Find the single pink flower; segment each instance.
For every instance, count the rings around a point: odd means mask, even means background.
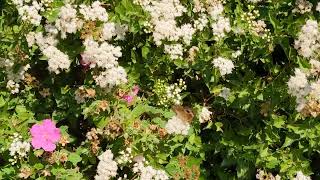
[[[122,96],[121,98],[126,101],[127,101],[128,105],[129,104],[133,101],[134,97],[138,94],[139,90],[140,90],[138,86],[134,86],[132,90],[133,91],[127,94]]]
[[[126,102],[130,104],[133,100],[134,97],[129,95],[125,95],[121,98],[124,99],[126,101],[128,101]]]
[[[59,141],[61,135],[60,133],[60,129],[55,126],[54,122],[50,119],[46,119],[40,124],[36,124],[32,126],[30,130],[32,137],[32,141],[31,143],[34,148],[37,149],[43,148],[46,151],[50,152],[54,151],[56,147],[55,143]]]

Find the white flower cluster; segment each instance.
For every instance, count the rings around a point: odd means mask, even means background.
[[[95,41],[92,37],[88,37],[83,43],[85,47],[85,51],[81,54],[82,60],[85,64],[89,64],[90,68],[98,68],[102,69],[101,73],[92,77],[95,79],[97,85],[108,90],[112,89],[113,87],[127,82],[127,76],[126,72],[123,67],[118,65],[118,58],[122,56],[121,48],[113,45],[107,42],[107,41],[112,39],[114,36],[118,36],[114,39],[123,39],[124,36],[128,28],[126,26],[109,22],[108,21],[108,15],[106,11],[102,6],[102,3],[98,1],[94,1],[91,6],[84,5],[80,5],[80,12],[83,16],[86,21],[96,21],[98,20],[104,22],[101,29],[102,29],[100,38],[98,39],[100,42]]]
[[[112,178],[117,176],[117,171],[118,167],[116,162],[113,159],[113,153],[110,151],[112,150],[107,150],[101,154],[98,158],[100,161],[97,167],[97,175],[95,176],[95,180],[108,180]]]
[[[294,76],[291,76],[287,84],[288,84],[288,93],[296,97],[297,109],[299,112],[305,107],[306,101],[305,96],[307,96],[308,95],[310,91],[310,86],[307,77],[307,75],[299,69],[298,70],[296,67]]]
[[[234,65],[232,61],[228,59],[221,57],[217,57],[219,58],[215,58],[212,62],[214,67],[219,69],[221,76],[224,76],[228,74],[231,74],[234,67]]]
[[[141,4],[144,9],[150,13],[151,19],[150,23],[153,34],[153,38],[156,44],[157,45],[161,45],[163,40],[173,41],[177,41],[181,38],[186,45],[190,44],[192,36],[195,32],[195,30],[191,24],[184,24],[180,27],[178,27],[175,18],[182,16],[185,11],[186,13],[186,8],[177,0],[161,0],[159,1],[136,1],[136,3]]]
[[[119,84],[121,82],[126,82],[126,74],[123,68],[118,67],[117,59],[122,56],[120,47],[116,47],[104,41],[109,40],[114,36],[117,36],[116,39],[123,39],[124,36],[128,28],[124,25],[108,22],[108,15],[105,8],[103,7],[101,2],[97,1],[88,6],[84,4],[79,6],[79,15],[76,6],[69,4],[64,5],[60,9],[59,16],[54,25],[50,24],[45,24],[46,36],[39,32],[30,32],[26,37],[29,47],[35,44],[39,47],[42,52],[48,59],[48,67],[49,71],[59,74],[63,70],[69,69],[71,62],[68,56],[55,47],[59,43],[56,37],[59,31],[62,39],[66,38],[68,33],[69,34],[75,33],[83,28],[84,21],[99,21],[103,22],[101,30],[101,37],[97,40],[102,41],[101,45],[90,36],[84,41],[85,51],[82,55],[83,61],[90,63],[90,68],[97,66],[105,71],[95,78],[98,84],[100,84],[103,88],[107,86],[112,87]],[[51,3],[51,0],[46,0],[46,4]],[[13,86],[11,82],[10,86]]]
[[[130,147],[127,147],[125,151],[121,151],[119,152],[120,156],[118,157],[117,157],[116,161],[117,163],[123,165],[124,163],[124,165],[128,163],[132,163],[133,156],[132,155],[132,151]]]
[[[107,90],[109,90],[116,86],[120,85],[121,84],[127,83],[127,76],[126,72],[124,68],[120,66],[112,68],[111,68],[101,72],[98,76],[94,76],[94,78],[97,84],[98,85],[103,88],[107,88]]]
[[[205,14],[201,14],[198,19],[195,20],[194,23],[195,28],[199,31],[202,31],[207,25],[209,21],[207,15]]]
[[[226,32],[227,33],[231,31],[231,28],[229,18],[221,17],[220,17],[215,21],[217,22],[212,23],[211,28],[212,26],[213,35],[216,36],[216,39],[220,39],[226,36]]]
[[[22,141],[22,136],[15,133],[13,137],[13,141],[10,146],[9,150],[10,152],[10,156],[11,156],[15,159],[10,159],[9,161],[13,164],[19,159],[26,157],[28,152],[30,151],[30,143],[25,141]]]
[[[114,36],[117,36],[113,39],[118,40],[123,40],[127,31],[128,31],[128,26],[114,23],[112,22],[106,22],[108,23],[104,23],[103,26],[101,34],[101,38],[98,40],[103,41],[111,40]]]
[[[16,6],[18,10],[18,12],[21,17],[23,21],[27,21],[34,25],[39,26],[41,21],[42,17],[39,13],[42,9],[43,12],[44,8],[42,7],[42,3],[38,3],[37,1],[32,1],[31,5],[30,3],[30,0],[13,0],[13,2]]]
[[[84,42],[85,50],[82,55],[82,57],[86,62],[90,62],[90,67],[93,68],[97,66],[101,68],[110,69],[115,67],[118,66],[118,61],[117,63],[118,58],[122,56],[121,49],[120,47],[116,47],[111,44],[107,43],[109,42],[103,42],[100,46],[99,43],[91,39],[86,39]]]
[[[164,52],[167,54],[169,54],[171,59],[173,60],[177,59],[181,59],[183,55],[183,48],[181,44],[172,44],[168,45],[164,45]]]
[[[101,6],[103,4],[99,1],[94,1],[91,6],[86,6],[88,5],[82,4],[80,6],[80,12],[83,16],[86,21],[96,21],[98,20],[103,22],[107,22],[108,20],[108,15],[106,11],[106,9]]]
[[[18,71],[14,71],[14,62],[13,62],[8,59],[2,59],[1,57],[0,62],[0,67],[5,68],[5,70],[8,82],[7,80],[7,83],[6,88],[13,94],[19,93],[19,89],[20,87],[19,83],[23,80],[25,79],[25,73],[30,67],[30,65],[28,64],[19,68]]]
[[[206,107],[202,107],[201,111],[199,115],[199,121],[200,123],[204,123],[210,120],[211,118],[211,116],[212,112]]]
[[[255,3],[262,2],[264,0],[247,0],[248,2]]]
[[[320,12],[320,3],[319,1],[316,7],[316,11]]]
[[[144,159],[143,161],[137,162],[135,163],[133,168],[133,172],[138,174],[139,177],[136,179],[143,180],[168,180],[169,178],[165,171],[161,170],[154,169],[152,166],[145,166]]]
[[[68,33],[76,33],[78,29],[79,29],[82,27],[83,23],[78,17],[77,19],[77,11],[72,5],[68,4],[64,5],[66,6],[61,7],[59,15],[59,18],[56,20],[55,25],[57,29],[61,32],[61,38],[64,39],[68,36],[65,35]]]
[[[292,10],[292,12],[297,13],[304,14],[312,11],[313,4],[310,2],[306,0],[297,0],[295,3],[296,7]]]
[[[177,116],[173,116],[167,123],[165,126],[165,128],[169,134],[176,134],[187,135],[190,128],[190,124],[187,122],[186,122],[178,117]]]
[[[60,68],[61,70],[65,70],[69,69],[71,63],[67,55],[62,52],[55,47],[54,46],[50,46],[48,47],[41,52],[48,58],[48,70],[57,74],[61,73],[60,72]]]
[[[218,1],[212,1],[209,5],[209,7],[207,7],[207,11],[210,16],[213,20],[215,20],[222,16],[224,10],[224,6],[223,6],[222,2]]]
[[[174,104],[178,105],[182,103],[181,102],[182,98],[180,94],[184,89],[185,91],[186,87],[185,83],[181,78],[179,81],[179,84],[175,83],[170,85],[166,87],[166,94],[168,99],[172,100]]]
[[[157,80],[155,85],[153,91],[158,97],[158,105],[162,105],[167,107],[173,105],[180,105],[182,102],[182,98],[180,94],[183,90],[186,90],[186,86],[185,82],[181,79],[180,78],[178,83],[171,84],[169,85],[164,82],[166,81],[161,80]]]
[[[296,101],[297,105],[296,110],[306,116],[310,116],[316,117],[320,115],[320,80],[317,78],[313,79],[315,78],[313,77],[317,77],[320,71],[319,67],[320,63],[314,60],[313,59],[311,65],[311,69],[303,71],[304,70],[299,69],[295,69],[295,73],[294,76],[291,76],[288,82],[288,93],[295,97],[296,97]]]
[[[20,87],[19,83],[14,82],[16,81],[10,80],[7,82],[6,88],[9,90],[10,90],[11,94],[15,94],[19,93],[19,89]]]
[[[318,26],[318,22],[310,19],[311,20],[307,20],[305,25],[302,28],[299,34],[298,35],[298,39],[296,40],[294,45],[295,49],[297,49],[299,54],[306,58],[313,57],[315,52],[317,52],[318,51],[320,47],[320,42],[319,44],[320,39],[320,35]]]
[[[111,40],[113,36],[117,35],[116,34],[115,30],[116,31],[115,23],[109,22],[108,23],[104,23],[102,31],[101,40]]]
[[[210,4],[210,5],[207,9],[208,12],[211,18],[214,20],[211,25],[213,33],[213,36],[214,34],[216,40],[218,40],[226,36],[226,33],[228,33],[231,31],[231,27],[229,18],[225,17],[223,14],[224,8],[223,4],[219,1],[215,1],[214,3]]]
[[[55,47],[58,41],[56,39],[54,35],[50,34],[46,36],[43,36],[42,32],[33,33],[35,32],[30,32],[26,37],[28,44],[30,48],[33,44],[37,44],[44,56],[48,57],[48,70],[57,74],[58,74],[62,71],[60,70],[65,70],[69,69],[71,62],[68,56]]]
[[[241,18],[242,22],[248,27],[245,29],[248,29],[249,33],[255,36],[261,37],[261,39],[266,39],[268,42],[271,41],[270,29],[268,29],[266,23],[262,20],[257,20],[257,19],[260,15],[260,14],[259,10],[253,10],[253,11],[241,13]],[[238,27],[236,31],[239,34],[243,34],[244,32],[244,30],[240,27]]]
[[[265,179],[272,180],[281,180],[281,176],[277,175],[275,177],[272,173],[268,173],[263,170],[259,169],[257,170],[256,179],[259,180],[267,180]]]
[[[298,171],[295,178],[292,179],[295,180],[311,180],[311,178],[310,177],[305,175],[300,171]]]

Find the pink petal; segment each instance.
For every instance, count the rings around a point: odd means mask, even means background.
[[[140,89],[139,86],[134,86],[133,89],[133,94],[136,95],[137,95]]]
[[[42,133],[42,127],[40,125],[36,124],[32,126],[30,130],[30,132],[32,136],[36,136],[42,134],[41,131]]]
[[[59,141],[59,140],[61,136],[60,131],[61,130],[57,128],[55,129],[54,130],[50,135],[50,141],[55,142]]]
[[[54,123],[51,119],[45,119],[44,121],[43,119],[42,126],[43,126],[47,128],[55,128],[55,124]]]
[[[128,102],[126,103],[131,103],[133,100],[133,96],[126,95],[122,98],[126,101]]]
[[[56,149],[56,145],[53,143],[47,143],[49,142],[45,143],[42,147],[45,151],[50,152],[54,151]]]
[[[32,139],[31,143],[35,150],[36,149],[40,149],[42,146],[44,142],[39,138],[32,138]]]

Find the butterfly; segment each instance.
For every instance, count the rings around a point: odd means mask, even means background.
[[[185,122],[190,123],[191,123],[194,117],[194,115],[193,111],[190,107],[186,107],[179,105],[174,105],[172,108],[175,113],[176,113],[177,117]]]

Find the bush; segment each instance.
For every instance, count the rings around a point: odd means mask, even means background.
[[[319,160],[320,130],[319,116],[320,112],[320,64],[319,60],[320,40],[319,20],[320,4],[313,0],[224,0],[107,0],[101,1],[81,0],[20,0],[0,1],[1,12],[0,19],[0,79],[0,136],[0,179],[142,179],[224,179],[300,179],[320,178]]]

